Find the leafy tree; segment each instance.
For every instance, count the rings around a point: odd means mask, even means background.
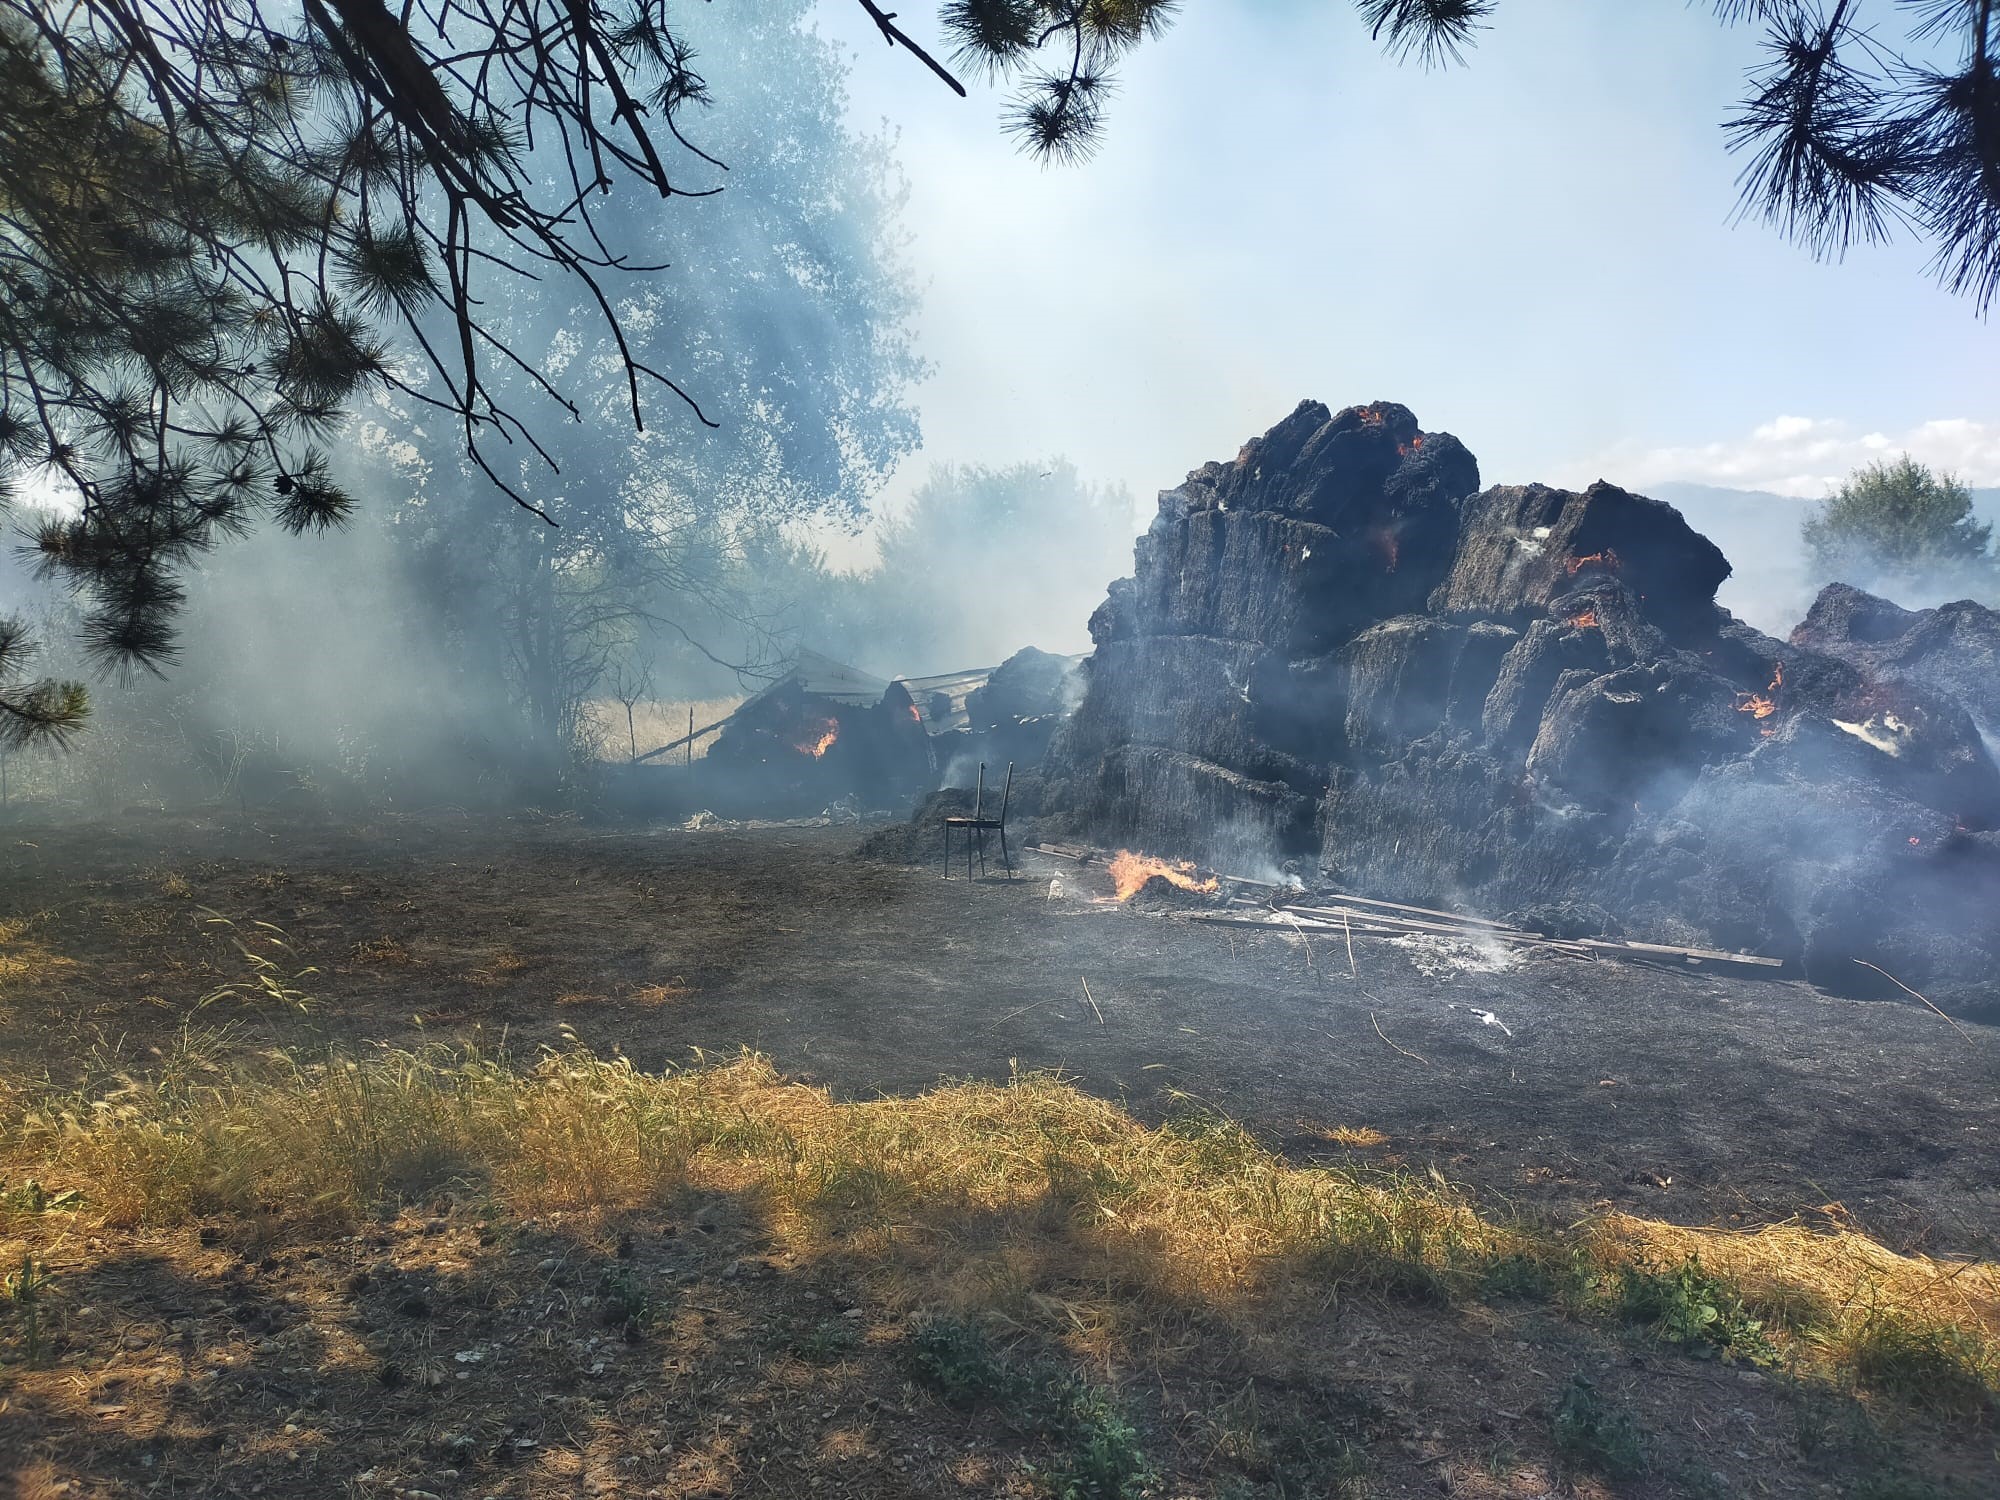
[[[1990,526],[1974,520],[1971,492],[1950,473],[1939,474],[1905,454],[1893,461],[1872,463],[1858,470],[1802,524],[1802,535],[1814,568],[1823,579],[1853,581],[1884,575],[1900,583],[1953,588],[1970,585],[1989,590],[1995,581]]]
[[[636,284],[620,306],[625,348],[646,363],[671,355],[692,372],[719,427],[694,442],[664,429],[630,430],[614,387],[589,375],[618,369],[621,346],[578,285],[549,279],[522,288],[493,322],[511,349],[544,352],[542,364],[586,379],[580,424],[549,428],[545,443],[563,467],[547,505],[560,527],[525,526],[489,502],[481,475],[407,403],[386,438],[421,456],[412,502],[395,515],[421,566],[439,574],[467,617],[467,650],[498,649],[489,664],[524,717],[540,780],[559,773],[581,746],[586,702],[605,672],[641,637],[663,636],[753,669],[780,652],[770,602],[741,566],[753,539],[798,520],[860,518],[870,495],[919,438],[907,394],[925,368],[911,346],[915,299],[895,228],[904,193],[887,141],[853,132],[844,113],[846,62],[812,27],[811,0],[762,0],[689,14],[678,33],[715,97],[701,121],[700,148],[734,162],[728,192],[669,210],[632,195],[600,209],[605,234],[647,246],[675,272]],[[525,412],[538,394],[519,370],[494,385]],[[515,459],[524,484],[535,459]]]

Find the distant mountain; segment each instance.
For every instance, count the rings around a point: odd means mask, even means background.
[[[1674,505],[1694,529],[1718,544],[1732,565],[1733,573],[1718,592],[1719,602],[1754,627],[1783,638],[1803,616],[1818,590],[1808,575],[1800,528],[1815,502],[1762,491],[1740,490],[1686,482],[1665,482],[1642,487],[1643,492]]]
[[[1688,482],[1670,481],[1639,487],[1641,492],[1674,505],[1694,529],[1714,540],[1732,564],[1733,573],[1718,592],[1719,602],[1748,624],[1782,638],[1801,620],[1819,589],[1809,575],[1799,527],[1818,501],[1753,490],[1741,490]],[[1975,513],[2000,528],[2000,487],[1972,490]],[[1906,599],[1897,601],[1913,607],[1937,601]]]

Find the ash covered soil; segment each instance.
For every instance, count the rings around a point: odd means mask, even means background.
[[[918,1091],[945,1080],[1051,1068],[1155,1121],[1188,1096],[1235,1116],[1292,1158],[1431,1166],[1530,1217],[1556,1219],[1610,1207],[1690,1224],[1833,1218],[1902,1250],[1993,1256],[2000,1219],[2000,1028],[1952,1025],[1921,1008],[1831,999],[1802,984],[1538,956],[1502,968],[1470,948],[1356,937],[1351,971],[1343,943],[1234,930],[1106,904],[1103,874],[1029,855],[1021,879],[972,881],[855,857],[867,827],[605,831],[556,822],[424,818],[348,826],[164,820],[64,830],[16,823],[0,832],[0,921],[20,921],[12,946],[37,981],[0,985],[0,1067],[63,1077],[89,1052],[142,1067],[203,994],[248,972],[220,918],[283,929],[314,1002],[303,1018],[218,998],[196,1020],[237,1025],[242,1043],[474,1041],[520,1054],[571,1031],[600,1052],[618,1048],[648,1069],[746,1046],[846,1097]]]

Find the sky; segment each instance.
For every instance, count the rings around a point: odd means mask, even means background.
[[[1675,479],[1817,497],[1862,461],[1907,450],[1980,486],[2000,481],[2000,331],[1924,277],[1924,250],[1908,240],[1821,265],[1760,222],[1733,223],[1736,170],[1720,129],[1758,56],[1757,35],[1676,0],[1506,0],[1465,68],[1428,72],[1382,58],[1346,0],[1198,1],[1123,67],[1103,149],[1082,166],[1042,166],[1020,154],[998,124],[1005,94],[978,83],[960,100],[879,37],[855,0],[820,0],[822,30],[854,47],[851,110],[857,124],[895,131],[909,183],[908,254],[925,291],[920,342],[935,371],[918,393],[926,439],[883,496],[892,508],[934,461],[1002,463],[1060,453],[1096,480],[1126,483],[1144,502],[1206,460],[1226,458],[1308,396],[1339,405],[1394,399],[1471,446],[1487,483],[1608,479],[1634,488]],[[933,5],[907,4],[898,19],[922,42],[938,37]]]

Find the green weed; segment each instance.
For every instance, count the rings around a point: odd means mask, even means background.
[[[18,1271],[10,1272],[0,1283],[0,1291],[20,1324],[22,1349],[28,1364],[39,1364],[45,1353],[45,1332],[42,1309],[49,1290],[56,1282],[48,1267],[31,1253],[26,1253]]]
[[[1019,1394],[1025,1383],[1019,1371],[996,1349],[984,1331],[975,1324],[961,1318],[935,1317],[919,1322],[906,1337],[903,1360],[911,1376],[953,1407],[966,1408],[989,1402],[1001,1402]]]
[[[1647,1264],[1624,1266],[1618,1272],[1618,1308],[1626,1320],[1647,1325],[1656,1337],[1701,1357],[1720,1356],[1723,1360],[1767,1364],[1777,1360],[1777,1350],[1763,1331],[1763,1321],[1748,1316],[1741,1297],[1732,1288],[1703,1269],[1698,1256],[1691,1255],[1670,1270]]]
[[[1607,1401],[1588,1378],[1576,1373],[1565,1386],[1551,1425],[1557,1454],[1569,1467],[1594,1472],[1613,1479],[1635,1478],[1647,1472],[1648,1464],[1641,1431],[1630,1416]]]
[[[1134,1500],[1159,1478],[1140,1446],[1140,1435],[1114,1393],[1087,1381],[1072,1379],[1058,1383],[1053,1391],[1062,1446],[1054,1464],[1030,1472],[1056,1500]]]

